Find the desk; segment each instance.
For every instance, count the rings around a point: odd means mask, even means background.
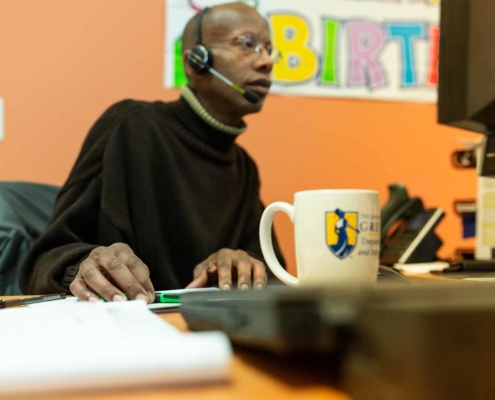
[[[266,399],[275,400],[282,399],[287,400],[292,399],[317,400],[321,399],[330,400],[351,400],[347,395],[331,387],[332,377],[328,375],[329,371],[320,366],[289,363],[282,360],[268,360],[260,354],[255,354],[247,350],[236,349],[232,361],[230,379],[227,383],[218,385],[178,388],[164,388],[156,387],[144,389],[109,390],[105,392],[97,391],[91,393],[77,394],[72,393],[55,396],[52,394],[41,397],[35,395],[36,399],[60,400],[64,399],[79,400],[140,400],[189,399],[212,400],[235,399]],[[159,314],[159,316],[182,331],[187,331],[187,325],[179,313]],[[20,298],[19,297],[0,297],[0,299],[6,299]],[[16,397],[15,400],[24,400],[24,397]]]

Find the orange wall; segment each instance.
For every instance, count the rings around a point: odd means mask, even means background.
[[[0,95],[5,101],[5,140],[0,143],[0,179],[23,180],[62,184],[66,178],[90,126],[107,106],[123,98],[170,101],[178,97],[178,91],[163,89],[163,47],[164,1],[157,0],[1,0],[0,8]],[[449,256],[457,245],[473,245],[473,241],[461,242],[460,220],[452,211],[452,199],[474,197],[476,184],[475,172],[454,170],[449,163],[450,152],[459,146],[459,137],[476,137],[471,134],[436,125],[436,106],[413,104],[319,98],[299,98],[271,96],[262,113],[248,118],[249,130],[240,140],[257,162],[261,172],[263,200],[267,203],[279,200],[291,201],[295,191],[320,188],[367,188],[379,190],[384,203],[387,196],[386,186],[391,182],[404,182],[412,195],[421,196],[427,206],[442,206],[448,214],[438,230],[445,243],[440,255]],[[276,219],[277,232],[292,270],[294,264],[292,228],[287,218],[281,216]]]

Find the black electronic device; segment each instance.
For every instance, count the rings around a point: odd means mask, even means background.
[[[286,362],[294,361],[294,367],[298,368],[297,356],[301,354],[335,364],[342,378],[342,386],[354,400],[444,400],[459,399],[482,400],[495,398],[495,380],[491,377],[495,366],[495,299],[495,284],[456,284],[396,285],[377,285],[373,287],[329,287],[325,288],[189,293],[181,296],[181,312],[191,330],[223,330],[235,344],[269,351],[262,357],[268,357],[274,352],[280,355],[291,355]]]
[[[441,208],[424,209],[422,201],[418,198],[410,198],[405,187],[399,184],[389,185],[390,197],[386,205],[381,210],[381,245],[380,264],[386,265],[427,262],[436,261],[436,253],[442,244],[441,239],[435,234],[434,230],[445,214]]]
[[[438,111],[438,122],[443,124],[484,134],[482,151],[478,161],[478,173],[483,176],[495,177],[495,36],[493,32],[493,22],[495,18],[495,1],[465,0],[442,0],[440,26],[439,68]]]

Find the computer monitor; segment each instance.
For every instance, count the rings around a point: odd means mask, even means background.
[[[494,28],[495,24],[495,0],[442,0],[441,7],[439,73],[438,108],[438,122],[447,125],[487,135],[484,141],[484,151],[478,163],[480,175],[489,176],[495,176],[495,36]]]

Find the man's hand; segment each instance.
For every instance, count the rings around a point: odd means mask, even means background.
[[[266,286],[267,280],[266,268],[262,262],[251,257],[244,251],[240,250],[223,249],[213,254],[194,268],[194,279],[186,288],[198,288],[203,287],[210,283],[218,281],[220,290],[230,290],[235,279],[237,276],[237,289],[246,290],[252,286],[256,289],[262,289]]]
[[[155,297],[154,289],[149,276],[149,269],[134,253],[128,245],[121,243],[117,243],[107,247],[98,247],[91,252],[88,258],[81,263],[78,273],[70,286],[71,292],[81,300],[93,302],[99,300],[98,294],[108,301],[126,301],[125,292],[132,299],[140,299],[152,303]]]

